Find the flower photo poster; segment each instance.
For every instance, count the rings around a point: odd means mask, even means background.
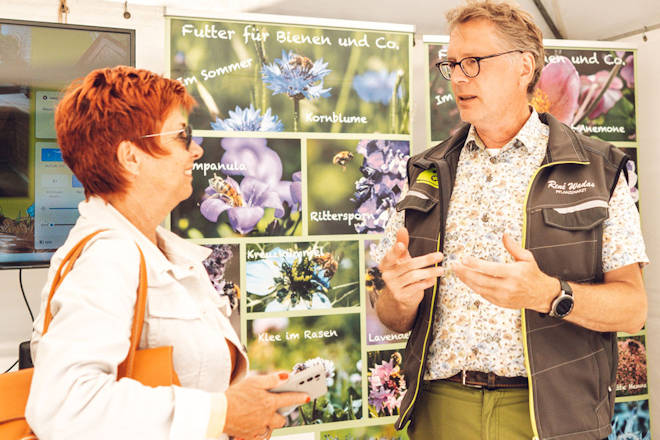
[[[624,171],[632,199],[640,210],[641,200],[638,180],[639,150],[646,147],[638,144],[636,125],[636,103],[635,58],[638,51],[628,43],[591,41],[545,40],[545,63],[538,82],[530,98],[530,104],[538,112],[547,112],[582,134],[598,138],[619,147],[629,158]],[[646,440],[651,439],[648,404],[649,390],[647,377],[646,329],[636,334],[618,333],[618,366],[616,378],[615,413],[612,422],[613,432],[608,439],[615,440],[627,439]],[[449,37],[445,36],[424,35],[428,59],[427,132],[428,146],[433,146],[455,133],[462,123],[454,98],[450,82],[444,79],[434,64],[447,58]]]
[[[401,366],[408,335],[391,332],[377,320],[374,305],[384,283],[370,252],[377,246],[406,182],[406,165],[411,153],[411,74],[412,26],[332,20],[308,19],[286,24],[287,17],[273,17],[272,23],[247,15],[233,19],[217,20],[170,17],[168,45],[169,77],[181,81],[198,103],[189,116],[194,140],[204,151],[192,169],[192,194],[173,210],[167,226],[177,235],[212,249],[204,264],[217,294],[218,308],[229,314],[248,352],[253,372],[282,371],[293,373],[322,364],[328,393],[288,413],[285,427],[274,432],[274,438],[305,440],[335,439],[408,439],[392,427],[407,389]]]
[[[172,18],[170,22],[170,73],[172,78],[181,80],[200,104],[190,116],[190,123],[199,130],[338,133],[379,133],[409,134],[410,86],[409,64],[411,37],[409,33],[262,23],[247,21],[215,21]]]
[[[545,40],[545,63],[538,82],[530,98],[530,103],[537,111],[550,113],[562,122],[583,134],[621,145],[637,144],[636,122],[635,59],[636,50],[622,47],[614,47],[615,43],[592,42],[594,47],[575,46],[572,41]],[[427,36],[423,39],[427,43],[429,92],[428,99],[429,117],[428,124],[428,138],[432,144],[442,141],[453,133],[461,124],[460,116],[456,106],[450,82],[444,79],[434,64],[447,58],[448,42],[447,36]]]

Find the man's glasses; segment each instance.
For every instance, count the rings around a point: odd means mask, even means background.
[[[516,52],[524,53],[522,50],[511,50],[509,51],[490,55],[479,57],[468,57],[464,58],[459,61],[451,61],[447,60],[436,63],[435,65],[446,80],[451,80],[452,72],[457,65],[459,66],[466,77],[473,78],[477,76],[480,72],[480,61],[486,59]]]
[[[187,124],[184,128],[177,130],[171,131],[152,134],[141,136],[141,138],[155,137],[157,136],[174,134],[181,133],[185,134],[183,139],[185,140],[186,150],[189,150],[192,140],[192,126]]]

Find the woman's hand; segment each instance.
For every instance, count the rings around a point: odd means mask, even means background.
[[[283,427],[287,420],[275,411],[279,408],[294,405],[299,405],[309,402],[310,398],[304,393],[287,392],[283,393],[272,393],[267,391],[286,381],[289,373],[281,372],[264,375],[250,375],[240,382],[229,387],[225,392],[227,400],[227,412],[224,433],[240,439],[253,440],[270,438],[272,430]]]

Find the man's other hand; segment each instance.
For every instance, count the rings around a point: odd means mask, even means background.
[[[526,308],[547,313],[552,299],[558,295],[560,288],[558,279],[549,276],[541,271],[531,252],[523,248],[508,235],[503,234],[503,245],[512,256],[515,262],[510,263],[501,263],[491,262],[471,257],[463,257],[460,263],[451,266],[455,273],[467,286],[490,302],[501,307],[516,309]]]

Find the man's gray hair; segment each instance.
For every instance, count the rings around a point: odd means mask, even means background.
[[[535,60],[535,67],[534,74],[527,90],[528,95],[532,94],[535,86],[539,79],[544,63],[543,35],[540,29],[535,23],[531,15],[513,3],[506,1],[482,0],[467,0],[465,5],[457,7],[447,12],[446,16],[450,32],[458,25],[475,19],[485,19],[493,23],[503,40],[510,44],[510,48],[532,53]]]

